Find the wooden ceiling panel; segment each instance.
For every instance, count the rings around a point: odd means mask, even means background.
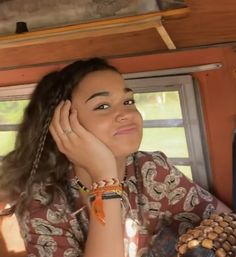
[[[101,56],[105,57],[110,56],[119,56],[144,52],[156,51],[158,49],[167,50],[166,46],[155,29],[151,29],[137,32],[127,33],[98,37],[65,41],[35,45],[10,48],[0,49],[0,69],[6,69],[12,67],[17,67],[38,64],[57,62],[68,60],[74,60],[80,58],[86,58],[94,56]]]
[[[137,31],[113,34],[93,37],[66,39],[56,42],[38,42],[32,45],[10,46],[0,49],[0,69],[5,69],[50,63],[69,61],[81,58],[85,58],[93,56],[100,56],[104,57],[136,55],[157,52],[169,52],[166,46],[157,32],[155,28],[151,29],[145,29]],[[223,43],[236,42],[236,0],[230,0],[218,1],[212,0],[186,0],[190,10],[187,16],[170,19],[163,19],[162,22],[167,32],[174,43],[178,50],[196,47],[204,47]],[[126,23],[123,29],[127,29]]]
[[[199,46],[222,43],[231,42],[236,41],[236,1],[234,0],[217,1],[211,0],[187,0],[186,2],[190,8],[190,12],[187,17],[180,19],[163,21],[163,23],[170,36],[178,48],[182,48]]]

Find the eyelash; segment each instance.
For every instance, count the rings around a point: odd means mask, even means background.
[[[129,99],[125,101],[124,100],[124,105],[134,105],[135,104],[135,100],[133,99]],[[93,110],[104,110],[108,108],[109,107],[104,108],[104,106],[109,106],[109,104],[102,104],[100,105]]]
[[[124,104],[127,105],[131,105],[135,104],[135,100],[133,99],[129,99],[125,101]],[[125,104],[129,102],[132,102],[128,104]]]

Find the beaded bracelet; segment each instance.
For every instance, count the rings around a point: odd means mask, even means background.
[[[89,197],[88,197],[91,204],[91,206],[96,216],[100,222],[104,225],[105,225],[105,214],[103,208],[103,200],[114,199],[121,198],[122,194],[122,185],[117,178],[104,179],[100,181],[92,183],[91,190],[90,190],[82,184],[77,176],[72,180],[72,187],[78,190],[80,190],[84,192],[89,193]]]
[[[81,183],[79,178],[76,176],[72,179],[72,187],[77,190],[81,190],[83,192],[89,193],[90,191],[88,188]]]
[[[190,250],[198,247],[202,247],[208,249],[214,250],[216,257],[230,257],[236,256],[236,214],[232,213],[228,214],[224,213],[219,215],[217,214],[212,214],[209,219],[206,219],[201,222],[200,226],[193,228],[195,229],[190,229],[183,235],[179,239],[179,243],[175,246],[178,253],[178,257],[182,256]]]
[[[120,183],[118,178],[112,178],[108,179],[104,179],[97,182],[95,182],[93,183],[91,188],[94,189],[100,188],[113,185],[119,185]]]
[[[123,184],[119,182],[118,178],[109,178],[111,179],[106,179],[98,181],[99,182],[94,182],[91,187],[91,189],[94,189],[103,187],[111,185],[117,185],[121,184],[121,185]],[[91,191],[88,188],[81,183],[79,178],[76,176],[75,176],[72,181],[72,187],[78,190],[89,193]]]

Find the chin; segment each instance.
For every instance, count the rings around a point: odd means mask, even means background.
[[[142,137],[142,133],[139,134],[132,137],[131,136],[127,137],[126,136],[122,136],[117,139],[110,145],[109,146],[115,157],[126,157],[136,152],[139,148],[141,143]]]
[[[116,157],[126,157],[134,153],[139,150],[140,143],[134,145],[130,145],[126,144],[125,146],[115,148],[115,150],[113,152]]]

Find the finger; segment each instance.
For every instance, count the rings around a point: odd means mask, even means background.
[[[63,134],[63,131],[60,125],[60,115],[61,109],[64,104],[64,101],[61,101],[60,103],[55,109],[52,120],[50,126],[51,126],[54,128],[55,134],[56,132],[58,136]]]
[[[58,148],[61,152],[65,152],[64,151],[63,145],[60,138],[52,125],[50,125],[49,129],[50,133],[52,136],[52,137],[56,144]]]
[[[76,109],[74,107],[72,110],[71,108],[71,113],[69,117],[70,123],[70,125],[74,133],[79,136],[86,136],[88,132],[87,131],[80,123],[78,118],[78,114]]]
[[[69,119],[71,104],[72,103],[68,100],[66,100],[66,101],[61,108],[60,113],[60,125],[62,129],[65,133],[67,135],[71,134],[71,127]]]

